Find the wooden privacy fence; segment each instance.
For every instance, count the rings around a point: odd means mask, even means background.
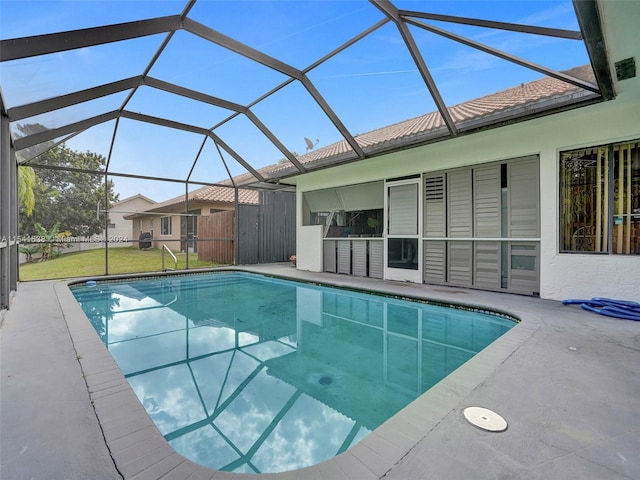
[[[198,217],[198,245],[197,249],[198,259],[224,265],[232,264],[234,259],[234,211],[224,211],[211,214],[211,215]]]
[[[295,254],[296,243],[295,204],[295,192],[260,191],[258,205],[250,205],[242,204],[238,206],[237,216],[231,211],[218,212],[207,216],[198,217],[198,242],[197,251],[199,260],[214,262],[218,264],[250,264],[280,262],[288,261],[291,255]],[[237,223],[237,240],[234,226],[234,215]]]

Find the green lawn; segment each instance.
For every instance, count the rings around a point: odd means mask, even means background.
[[[25,263],[20,265],[19,274],[20,281],[76,277],[96,276],[105,275],[105,257],[104,248],[79,252],[64,254],[57,258],[42,262]],[[158,249],[142,250],[136,247],[118,247],[109,249],[109,274],[117,274],[162,271],[162,251]],[[199,261],[196,253],[190,253],[189,258],[189,268],[196,268],[217,266],[209,262]],[[178,269],[186,269],[186,253],[174,253],[178,260]],[[165,254],[165,266],[173,269],[173,260],[170,255]]]

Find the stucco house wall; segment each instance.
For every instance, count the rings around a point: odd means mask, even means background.
[[[570,149],[640,139],[640,76],[616,83],[617,98],[612,100],[470,135],[301,175],[296,178],[298,239],[303,239],[313,234],[313,227],[303,226],[303,193],[308,191],[398,177],[533,155],[538,155],[540,162],[540,219],[541,235],[540,296],[547,299],[588,298],[595,296],[622,298],[640,301],[640,255],[559,254],[559,152]],[[608,25],[607,32],[622,31],[627,33],[621,37],[607,38],[611,62],[634,56],[640,59],[640,41],[631,17],[618,10],[618,16],[603,3],[603,20]],[[297,247],[298,265],[318,272],[322,266],[317,250],[317,242],[299,241]]]
[[[141,232],[152,232],[153,239],[152,248],[162,248],[164,244],[173,251],[180,251],[184,247],[181,243],[181,223],[185,210],[184,197],[177,197],[156,204],[144,210],[126,217],[132,221],[133,233],[133,239],[138,240]],[[231,211],[235,209],[235,203],[233,197],[233,190],[226,187],[204,187],[191,193],[188,208],[190,214],[206,216],[219,211]],[[258,198],[257,190],[251,191],[244,189],[239,192],[239,201],[244,204],[257,204]],[[161,228],[161,218],[171,216],[171,233],[163,236]]]
[[[127,239],[130,241],[114,241],[111,246],[133,246],[130,240],[139,238],[134,235],[134,229],[133,220],[123,218],[133,212],[144,211],[157,202],[141,194],[138,194],[124,199],[112,205],[109,215],[110,224],[114,226],[108,229],[108,236],[114,240],[123,239]]]
[[[178,205],[170,207],[166,207],[162,209],[163,213],[162,215],[150,213],[140,213],[133,221],[133,238],[138,239],[141,232],[152,232],[154,240],[152,243],[152,248],[162,248],[164,244],[173,251],[180,251],[181,246],[180,241],[181,216],[184,212],[184,206]],[[162,235],[161,230],[161,217],[171,215],[171,234],[167,235]],[[195,214],[200,215],[208,215],[212,205],[190,205],[190,211]],[[224,209],[229,209],[229,205],[224,205]]]
[[[542,298],[560,300],[566,298],[590,298],[594,296],[611,296],[640,300],[640,257],[625,255],[562,254],[558,252],[559,223],[558,166],[559,151],[640,138],[640,82],[637,78],[625,81],[616,100],[569,111],[447,141],[403,151],[366,160],[366,168],[359,162],[298,176],[297,181],[297,220],[299,238],[304,238],[307,227],[302,227],[302,194],[306,191],[365,182],[533,155],[540,155],[541,247],[540,294]],[[313,242],[298,242],[297,259],[303,265],[320,266]]]

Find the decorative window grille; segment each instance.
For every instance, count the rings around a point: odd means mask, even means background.
[[[640,142],[630,142],[562,152],[560,157],[560,252],[627,254],[640,254]]]

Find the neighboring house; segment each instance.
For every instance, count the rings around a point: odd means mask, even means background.
[[[136,212],[145,210],[157,203],[155,201],[141,194],[136,194],[113,204],[109,212],[109,220],[108,237],[110,246],[132,246],[131,240],[139,238],[134,235],[133,223],[131,219],[125,218]]]
[[[134,239],[139,240],[141,233],[149,233],[151,237],[151,247],[156,248],[162,248],[164,244],[173,251],[197,251],[198,245],[198,227],[202,225],[202,219],[223,212],[233,212],[235,208],[235,189],[230,187],[216,186],[205,186],[189,193],[186,206],[184,195],[179,196],[153,205],[143,211],[124,216],[125,220],[132,222]],[[238,189],[238,204],[257,205],[259,195],[256,190]]]
[[[272,166],[260,172],[266,177],[290,168],[297,191],[297,269],[332,272],[396,280],[538,295],[550,299],[613,297],[640,301],[640,79],[635,75],[616,82],[617,98],[604,102],[591,102],[592,93],[550,76],[449,108],[460,134],[439,142],[445,128],[439,113],[428,114],[355,137],[369,158],[357,162],[347,142],[339,142],[297,158],[310,171],[295,175],[291,166]],[[617,61],[633,55],[633,31],[609,29],[612,60]],[[399,151],[377,154],[385,144],[408,140],[416,146]],[[590,65],[570,70],[569,75],[593,82],[594,76]],[[501,119],[500,127],[464,133],[492,117]],[[573,107],[548,115],[540,114],[549,106],[573,103]],[[531,112],[531,119],[514,123],[509,120],[521,112]],[[325,167],[311,172],[312,165]],[[585,102],[576,107],[576,98]]]
[[[108,240],[108,244],[109,248],[120,247],[128,247],[133,246],[132,240],[138,239],[133,234],[133,225],[131,220],[124,217],[134,212],[146,209],[155,203],[153,200],[141,194],[137,194],[115,203],[114,203],[109,211],[109,223],[106,235],[104,229],[100,234],[94,235],[81,241],[67,243],[64,248],[60,250],[60,254],[65,254],[101,248],[105,248],[105,239]],[[26,260],[25,256],[21,254],[20,263],[22,263]]]

